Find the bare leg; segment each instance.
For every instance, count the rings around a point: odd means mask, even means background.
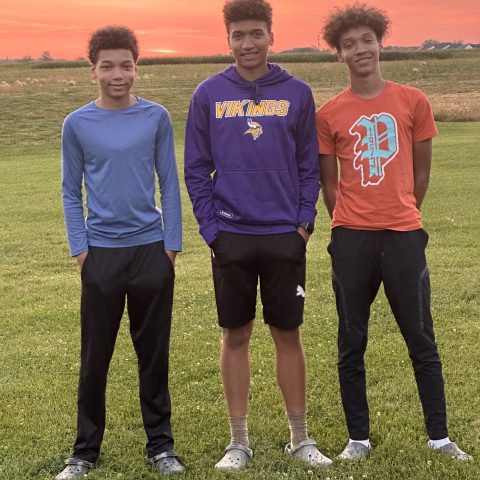
[[[304,415],[306,412],[306,371],[304,354],[301,342],[299,328],[288,330],[283,330],[270,326],[270,330],[276,347],[276,369],[277,381],[282,393],[287,414],[294,415]]]
[[[253,328],[253,320],[246,325],[236,328],[223,328],[223,337],[221,353],[221,370],[225,397],[229,416],[234,417],[246,416],[248,407],[248,394],[250,377],[249,362],[249,343]]]

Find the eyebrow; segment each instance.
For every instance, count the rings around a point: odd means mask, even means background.
[[[112,65],[116,62],[106,59],[100,61],[100,65]],[[128,59],[129,60],[124,60],[120,62],[122,65],[129,64],[133,65],[134,63],[132,60]]]
[[[377,36],[372,32],[366,32],[361,35],[360,34],[360,38],[366,38],[371,37],[375,38]],[[355,41],[356,39],[356,38],[349,36],[350,37],[346,37],[342,40],[342,44],[344,42],[351,41]]]
[[[233,30],[231,33],[231,35],[238,34],[247,34],[264,33],[264,30],[260,28],[255,28],[257,29],[247,30],[239,30],[241,29]]]

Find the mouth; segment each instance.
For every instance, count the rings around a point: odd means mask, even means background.
[[[249,52],[241,54],[241,56],[248,59],[249,58],[255,58],[253,57],[257,56],[258,52]]]
[[[356,63],[361,65],[369,63],[371,59],[371,57],[364,57],[357,60],[356,59]]]

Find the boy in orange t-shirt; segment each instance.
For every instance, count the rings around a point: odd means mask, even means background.
[[[324,202],[332,219],[332,240],[328,248],[332,261],[332,279],[339,319],[338,364],[341,394],[350,440],[338,459],[345,460],[364,460],[371,450],[364,359],[367,342],[370,307],[382,282],[393,313],[408,347],[423,409],[430,447],[463,461],[473,460],[471,456],[462,451],[448,436],[444,388],[441,363],[436,346],[430,309],[430,280],[425,256],[428,234],[422,228],[419,210],[427,190],[432,156],[432,138],[438,134],[428,100],[420,90],[383,80],[379,66],[379,56],[382,49],[382,40],[391,23],[385,13],[377,8],[356,4],[332,12],[323,28],[324,38],[331,47],[336,48],[338,60],[348,67],[351,85],[316,111]]]

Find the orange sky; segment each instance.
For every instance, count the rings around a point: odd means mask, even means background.
[[[11,0],[3,3],[0,18],[0,58],[16,58],[26,56],[38,57],[44,50],[48,50],[54,58],[77,58],[86,55],[86,43],[91,32],[97,28],[109,24],[121,24],[129,26],[137,32],[141,47],[141,56],[157,56],[171,53],[178,55],[194,55],[228,53],[221,11],[224,0]],[[391,33],[384,45],[417,45],[430,38],[442,41],[462,40],[466,42],[480,43],[480,2],[476,0],[373,0],[369,2],[388,11],[393,23]],[[326,14],[334,5],[342,5],[352,2],[340,0],[270,0],[273,7],[275,42],[273,49],[277,51],[301,46],[317,46],[317,37]]]

